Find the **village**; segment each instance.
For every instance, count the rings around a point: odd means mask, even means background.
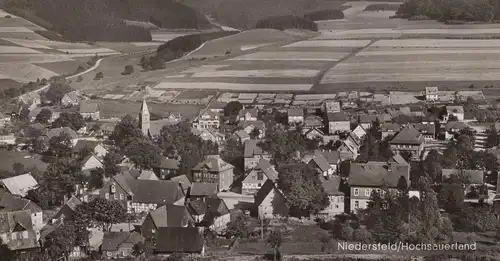
[[[387,95],[353,92],[341,94],[280,94],[218,93],[204,102],[205,106],[194,119],[188,119],[180,113],[154,119],[146,96],[136,114],[122,117],[102,117],[98,103],[76,91],[64,91],[60,84],[52,84],[46,93],[31,92],[19,97],[17,107],[0,115],[0,206],[2,250],[0,260],[85,260],[171,258],[157,260],[185,260],[189,257],[201,260],[268,256],[272,261],[296,255],[319,255],[335,253],[335,242],[443,242],[465,244],[490,235],[485,241],[495,242],[500,202],[497,190],[500,152],[498,148],[500,124],[496,101],[486,101],[481,91],[448,92],[431,86],[414,93],[392,92]],[[311,239],[300,237],[312,233]]]

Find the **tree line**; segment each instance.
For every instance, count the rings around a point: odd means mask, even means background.
[[[97,0],[80,1],[76,0],[54,0],[49,4],[34,0],[7,0],[5,4],[7,10],[22,16],[28,14],[45,21],[52,26],[45,29],[56,31],[69,41],[151,41],[151,35],[147,28],[126,24],[125,20],[152,22],[161,28],[207,28],[210,24],[207,19],[191,8],[179,3],[167,0],[163,1],[155,0],[142,1],[134,0],[125,0],[121,1],[107,0],[103,1]]]
[[[496,0],[473,0],[469,1],[461,0],[407,0],[401,5],[396,14],[397,17],[405,18],[409,19],[424,18],[445,22],[458,21],[474,22],[472,21],[485,22],[492,22],[500,19],[500,1]]]

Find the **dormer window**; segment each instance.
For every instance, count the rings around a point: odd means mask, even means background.
[[[110,190],[110,192],[113,193],[111,194],[116,193],[116,185],[114,184],[112,184]]]

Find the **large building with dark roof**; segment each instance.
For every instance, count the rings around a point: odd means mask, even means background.
[[[199,163],[193,167],[192,171],[193,175],[193,182],[204,183],[214,183],[218,184],[219,190],[229,190],[229,189],[233,182],[233,174],[234,166],[222,160],[219,155],[207,155],[204,161]]]
[[[390,142],[390,146],[392,151],[396,154],[402,154],[400,155],[406,154],[413,160],[419,160],[421,156],[423,151],[424,139],[423,135],[412,125],[407,125],[399,132],[398,132]]]

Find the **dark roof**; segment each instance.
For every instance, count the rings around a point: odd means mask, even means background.
[[[244,117],[246,113],[248,113],[253,117],[257,118],[258,116],[258,110],[254,108],[249,108],[251,109],[241,109],[238,114],[239,117]]]
[[[418,145],[422,143],[422,137],[420,132],[411,125],[408,125],[395,135],[395,137],[389,142],[392,144],[411,144]]]
[[[390,131],[396,132],[400,130],[401,129],[401,125],[397,123],[393,123],[390,122],[386,123],[381,124],[381,131],[385,132]]]
[[[277,172],[269,161],[265,159],[260,159],[256,167],[254,168],[262,170],[267,177],[272,180],[276,180],[278,177],[278,172]]]
[[[27,199],[23,198],[19,196],[13,195],[9,193],[5,193],[0,200],[0,212],[19,211],[24,210],[28,210],[34,213],[38,212],[42,212],[42,209],[37,205],[33,202]]]
[[[174,170],[178,170],[179,168],[180,162],[177,160],[173,159],[169,159],[165,157],[162,157],[160,164],[157,167],[157,168]]]
[[[206,213],[207,207],[205,203],[202,199],[198,199],[196,200],[192,200],[187,203],[187,205],[189,212],[193,215],[203,215]]]
[[[332,176],[327,179],[323,178],[321,178],[323,187],[325,191],[328,195],[339,196],[345,195],[344,194],[344,193],[339,191],[340,186],[341,182],[341,177],[339,176]]]
[[[304,110],[301,108],[289,108],[287,112],[288,116],[304,116]]]
[[[404,158],[399,154],[398,154],[394,155],[394,156],[390,158],[388,162],[393,163],[399,164],[402,165],[406,165],[408,164]]]
[[[409,172],[410,168],[409,165],[405,165],[395,164],[383,162],[369,162],[365,163],[351,163],[350,167],[349,182],[350,186],[356,186],[379,187],[384,184],[388,187],[397,187],[398,182],[400,177],[403,176],[406,178],[407,182],[409,182]]]
[[[213,215],[211,216],[219,217],[230,213],[228,208],[223,199],[213,197],[211,198],[207,198],[205,201],[207,207],[207,211]]]
[[[244,157],[253,157],[256,155],[263,155],[268,154],[260,148],[261,147],[257,145],[258,141],[254,139],[249,139],[251,140],[246,140],[244,143]]]
[[[264,130],[265,128],[265,124],[264,122],[260,120],[255,120],[257,121],[240,121],[237,125],[238,128],[242,128],[244,129],[250,126],[252,126],[260,130]]]
[[[230,164],[226,162],[221,159],[220,155],[210,155],[206,156],[204,161],[199,163],[194,167],[193,168],[194,172],[200,170],[205,167],[211,172],[219,172],[235,167]]]
[[[461,175],[472,184],[483,184],[484,182],[484,172],[480,170],[467,170],[447,169],[442,169],[442,176],[443,180],[446,178],[450,177],[452,175],[457,175],[457,176]]]
[[[310,160],[316,164],[316,165],[322,172],[327,171],[330,169],[330,166],[327,161],[321,153],[321,151],[316,151],[314,157]]]
[[[349,116],[347,113],[341,112],[338,112],[334,113],[327,113],[327,118],[329,122],[350,121]]]
[[[259,206],[273,189],[276,189],[274,183],[270,180],[268,179],[262,186],[255,195],[255,197],[254,201],[256,206]]]
[[[164,227],[158,229],[158,238],[156,243],[156,247],[155,251],[161,253],[172,253],[176,252],[185,253],[199,253],[203,251],[204,245],[204,240],[202,232],[200,228],[192,227]]]
[[[9,233],[16,231],[24,231],[28,232],[28,238],[21,239],[11,240],[6,244],[11,250],[18,250],[34,248],[38,247],[39,245],[37,241],[32,222],[31,217],[31,213],[27,209],[22,211],[0,212],[0,234]]]
[[[340,152],[338,151],[320,151],[319,153],[324,157],[329,164],[338,164],[340,160]]]
[[[76,144],[73,149],[75,152],[79,152],[83,149],[87,148],[91,150],[92,151],[94,151],[95,147],[99,144],[97,141],[87,140],[78,140]]]
[[[435,131],[436,129],[434,124],[414,123],[413,125],[415,128],[416,129],[422,133],[435,135]]]
[[[191,196],[216,196],[218,192],[218,184],[216,183],[192,183],[189,194]]]
[[[450,121],[446,123],[445,129],[446,131],[457,130],[462,130],[467,128],[468,126],[468,125],[462,122],[456,121]]]
[[[158,208],[154,210],[149,213],[154,223],[157,228],[164,227],[180,227],[187,226],[188,222],[192,219],[188,211],[185,206],[179,206],[171,204],[167,204]]]
[[[307,116],[304,121],[304,126],[309,127],[320,127],[324,126],[323,121],[320,117],[316,116]]]
[[[164,204],[172,204],[184,196],[183,192],[178,183],[170,180],[143,180],[128,178],[123,173],[112,177],[116,184],[129,194],[133,196],[133,202],[138,203],[147,203],[163,205]]]
[[[191,185],[191,181],[189,179],[186,175],[182,175],[178,176],[170,178],[171,181],[177,182],[181,186],[183,190],[187,190]]]
[[[97,103],[93,103],[86,101],[81,101],[80,104],[79,112],[82,113],[92,113],[97,112],[99,111],[99,107]]]
[[[140,242],[144,242],[144,238],[139,233],[135,232],[112,232],[106,231],[105,233],[104,231],[103,242],[101,248],[102,251],[114,251],[118,250],[120,246],[124,243],[130,243],[134,245]]]

